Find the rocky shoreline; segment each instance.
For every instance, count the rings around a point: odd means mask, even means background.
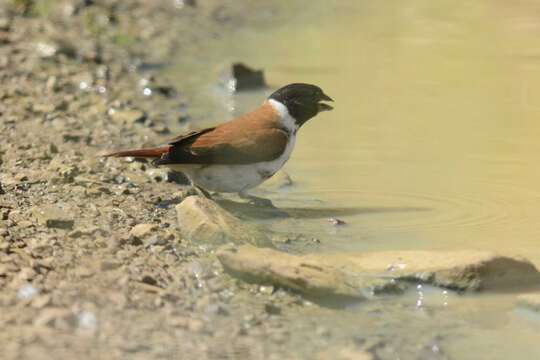
[[[337,295],[361,301],[378,292],[395,294],[406,291],[406,284],[425,282],[459,291],[499,289],[500,279],[506,284],[529,278],[537,286],[537,269],[525,260],[470,252],[442,266],[449,254],[421,253],[373,255],[372,260],[351,255],[292,255],[277,251],[272,235],[239,219],[214,202],[190,193],[184,178],[142,162],[100,158],[107,149],[159,143],[171,136],[168,124],[179,123],[189,129],[189,104],[177,84],[168,84],[156,70],[167,64],[160,62],[182,48],[189,54],[200,42],[211,41],[231,27],[249,26],[248,2],[253,12],[265,6],[256,2],[212,1],[36,1],[12,0],[0,7],[0,134],[0,308],[1,341],[4,359],[27,358],[181,358],[185,359],[230,358],[269,359],[312,358],[375,359],[383,348],[395,346],[391,339],[369,338],[359,341],[345,337],[330,340],[329,330],[319,325],[314,315],[335,311],[315,303],[316,298]],[[359,278],[382,274],[389,276],[359,283]]]

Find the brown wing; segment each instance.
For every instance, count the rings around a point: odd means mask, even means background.
[[[288,142],[289,134],[281,127],[276,114],[272,107],[266,104],[254,112],[245,115],[232,121],[222,124],[214,128],[210,128],[180,136],[170,143],[171,147],[156,163],[161,164],[243,164],[274,160],[282,154]]]

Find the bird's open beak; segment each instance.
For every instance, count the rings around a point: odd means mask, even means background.
[[[321,102],[319,102],[318,105],[318,110],[321,111],[328,111],[333,110],[333,107],[325,103]],[[332,102],[334,101],[332,98],[327,95],[323,93],[321,96],[320,101],[328,101]]]

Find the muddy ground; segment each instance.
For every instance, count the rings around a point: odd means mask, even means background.
[[[189,129],[189,106],[182,94],[182,84],[170,84],[154,75],[170,54],[184,48],[187,56],[196,56],[197,45],[226,35],[232,27],[249,26],[251,13],[271,6],[262,2],[212,1],[42,1],[6,0],[0,6],[0,185],[0,315],[2,359],[140,358],[201,359],[210,358],[253,359],[308,358],[327,350],[329,344],[349,346],[345,355],[355,356],[355,342],[364,344],[364,339],[331,339],[330,332],[308,316],[329,311],[284,290],[241,283],[224,273],[211,247],[184,239],[179,235],[174,204],[180,200],[185,178],[154,169],[150,164],[104,159],[98,156],[108,149],[161,143],[172,136],[167,124],[178,122]]]

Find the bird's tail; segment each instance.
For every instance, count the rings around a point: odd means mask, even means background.
[[[164,147],[149,148],[143,149],[127,150],[110,153],[103,155],[105,157],[127,157],[150,158],[160,158],[161,156],[169,151],[170,146],[162,146]]]

